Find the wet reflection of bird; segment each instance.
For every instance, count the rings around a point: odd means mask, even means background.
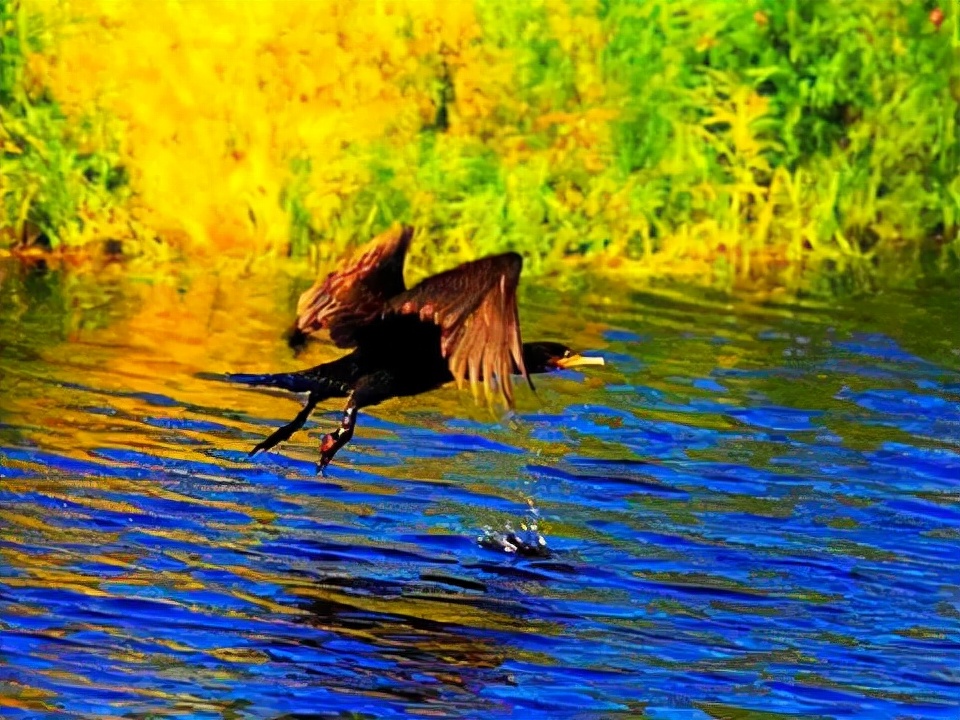
[[[296,418],[256,446],[250,454],[273,447],[301,428],[317,404],[330,397],[347,397],[342,426],[322,439],[320,467],[324,468],[353,435],[358,409],[395,397],[417,395],[454,380],[458,386],[469,380],[476,398],[482,385],[489,403],[498,400],[508,407],[513,407],[512,374],[520,375],[531,385],[529,374],[584,365],[603,365],[603,358],[578,356],[558,342],[521,343],[516,294],[523,260],[516,252],[482,258],[428,278],[408,291],[403,280],[403,263],[414,230],[396,226],[359,251],[349,263],[304,293],[299,300],[297,320],[288,337],[292,347],[302,347],[309,335],[323,329],[339,348],[354,348],[350,354],[301,372],[260,375],[232,374],[226,379],[251,385],[278,387],[295,393],[308,393],[306,404]]]

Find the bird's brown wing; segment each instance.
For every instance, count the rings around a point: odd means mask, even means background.
[[[524,365],[516,295],[523,259],[515,252],[476,260],[431,277],[388,302],[385,314],[418,315],[422,321],[435,323],[441,330],[441,351],[458,386],[468,379],[476,398],[481,379],[489,402],[498,395],[507,407],[513,407],[513,394],[510,376],[515,369],[533,386]]]
[[[296,328],[305,336],[326,328],[337,347],[354,347],[357,343],[357,332],[366,325],[380,318],[384,305],[389,298],[404,292],[403,267],[405,257],[414,230],[409,227],[396,226],[378,236],[354,253],[348,265],[342,269],[331,273],[323,280],[302,294],[298,302]]]

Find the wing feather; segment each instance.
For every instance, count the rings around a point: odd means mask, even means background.
[[[441,352],[458,387],[469,381],[475,399],[479,400],[481,385],[488,404],[499,398],[507,407],[513,407],[514,399],[511,377],[513,368],[533,387],[524,364],[516,294],[523,260],[517,253],[506,253],[477,260],[428,278],[415,287],[393,298],[387,303],[384,314],[418,315],[422,321],[434,323],[441,328]]]
[[[413,232],[412,227],[394,226],[355,252],[350,262],[345,268],[331,273],[300,296],[298,304],[296,326],[305,336],[326,328],[333,342],[343,348],[357,346],[357,331],[380,317],[385,303],[389,298],[404,292],[403,265]]]

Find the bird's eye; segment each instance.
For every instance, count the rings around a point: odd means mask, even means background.
[[[571,351],[569,350],[565,350],[563,354],[563,357],[566,358],[571,356]]]

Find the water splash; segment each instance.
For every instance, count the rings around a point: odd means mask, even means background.
[[[519,530],[515,530],[510,522],[506,522],[502,530],[496,530],[489,526],[485,526],[476,540],[481,547],[523,557],[549,558],[551,554],[546,539],[539,530],[540,514],[531,499],[525,518],[519,522]]]

